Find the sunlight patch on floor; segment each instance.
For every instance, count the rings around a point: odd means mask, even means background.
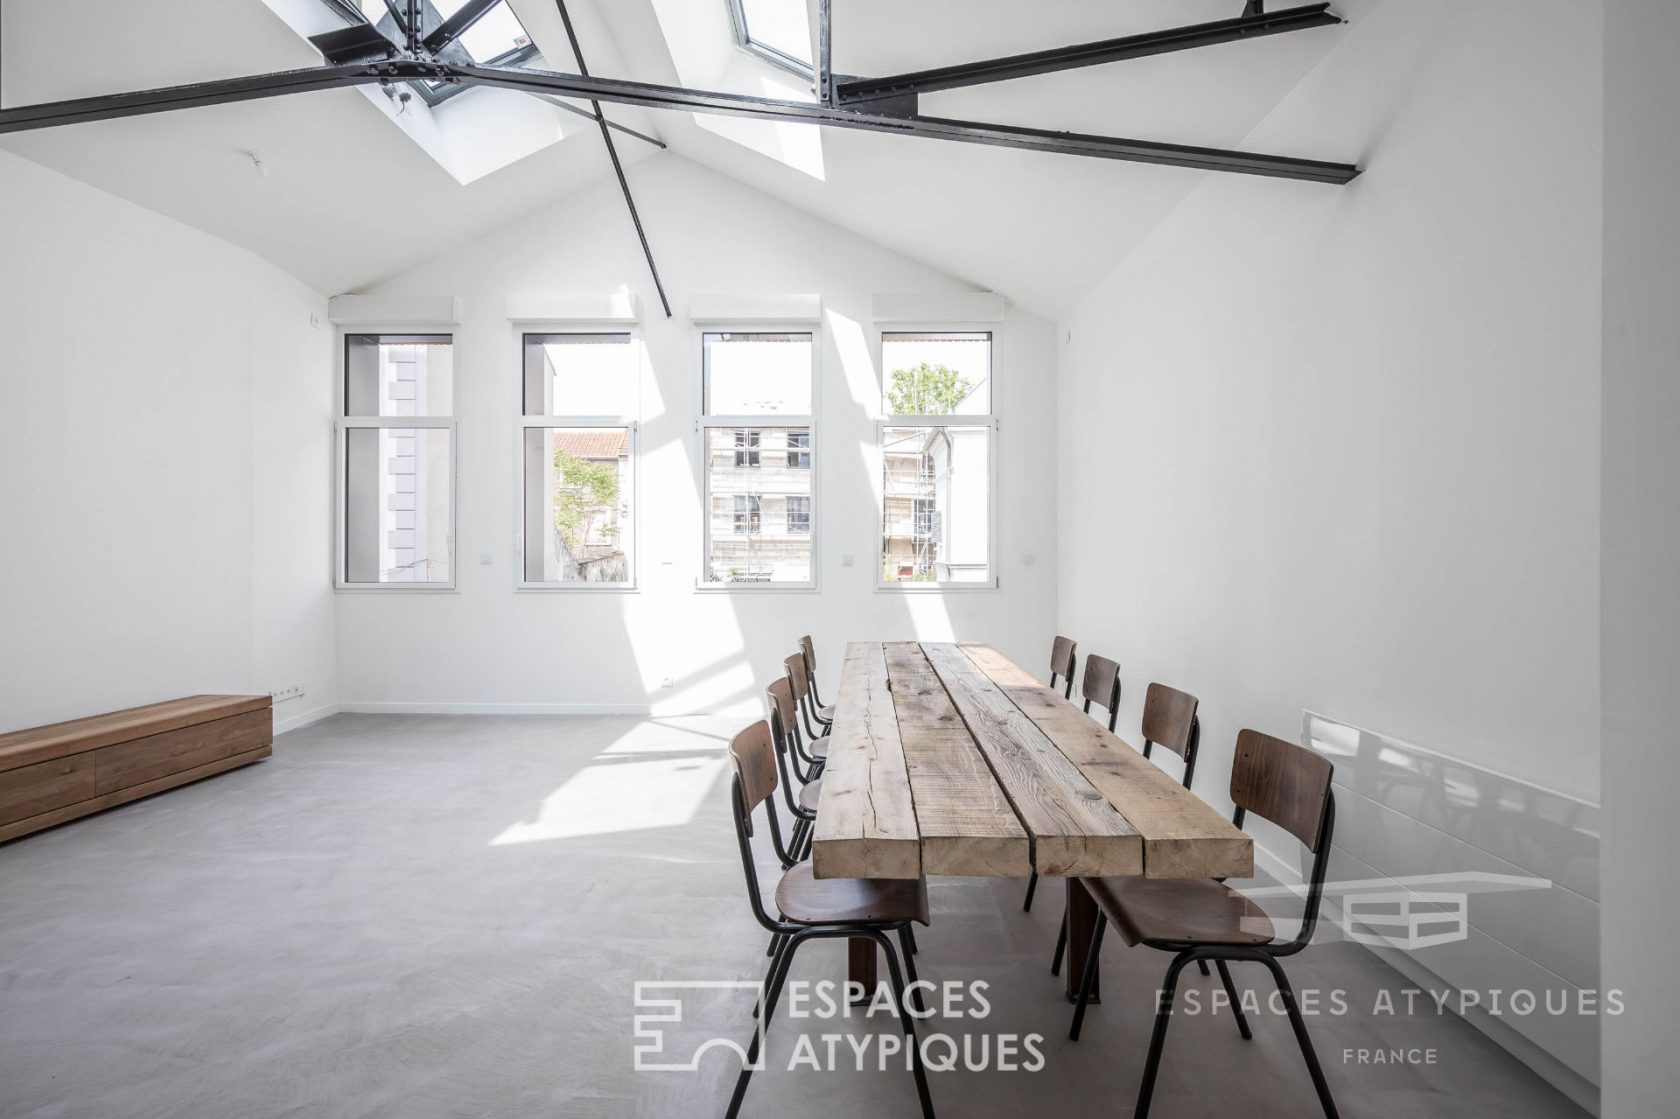
[[[680,827],[693,821],[725,765],[724,756],[696,756],[690,751],[679,757],[647,757],[631,755],[607,755],[576,774],[545,798],[535,820],[511,825],[492,840],[491,847],[662,828]]]

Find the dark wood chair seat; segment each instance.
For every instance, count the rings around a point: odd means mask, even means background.
[[[917,921],[925,925],[930,922],[925,880],[851,879],[816,879],[810,861],[794,864],[784,873],[776,889],[776,902],[785,919],[803,925],[820,925],[857,922]]]
[[[1101,879],[1081,879],[1082,884],[1131,947],[1144,942],[1251,946],[1271,943],[1276,932],[1266,912],[1242,894],[1213,879],[1172,880],[1135,877],[1116,877]]]
[[[925,881],[816,879],[810,862],[799,860],[800,833],[809,838],[816,815],[798,810],[792,850],[784,841],[776,807],[777,780],[786,767],[789,735],[797,748],[797,724],[790,730],[782,725],[784,711],[792,705],[792,679],[770,685],[771,721],[759,720],[735,735],[728,746],[732,765],[731,805],[750,907],[756,923],[773,934],[766,954],[772,959],[755,1015],[761,1022],[745,1052],[725,1119],[736,1118],[759,1055],[765,1027],[770,1023],[796,951],[809,940],[848,939],[855,957],[860,940],[873,961],[877,951],[886,958],[893,993],[924,1119],[933,1119],[934,1111],[915,1025],[915,1015],[927,1013],[914,966],[913,921],[930,922]],[[752,841],[754,812],[762,807],[782,876],[775,891],[778,914],[773,917],[765,908]],[[794,809],[790,787],[782,787],[782,798]],[[897,937],[896,952],[889,935]]]
[[[798,795],[798,802],[800,807],[812,812],[817,811],[820,801],[822,782],[820,778],[803,786]]]

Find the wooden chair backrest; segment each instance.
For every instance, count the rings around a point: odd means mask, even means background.
[[[796,711],[791,682],[785,676],[773,682],[767,689],[767,695],[770,703],[775,725],[772,729],[779,729],[784,737],[790,734],[795,726]]]
[[[741,790],[747,834],[752,835],[751,813],[772,794],[777,786],[777,771],[769,724],[764,720],[758,720],[734,736],[730,742],[729,749],[735,775]]]
[[[1081,685],[1081,697],[1096,704],[1105,710],[1112,712],[1118,706],[1121,694],[1119,683],[1120,664],[1100,655],[1087,655],[1085,670]]]
[[[791,684],[793,694],[796,699],[803,700],[808,692],[808,682],[802,653],[796,653],[787,657],[784,662],[787,673],[787,678]]]
[[[1187,759],[1199,701],[1196,696],[1153,681],[1147,688],[1141,727],[1144,738]]]
[[[1054,638],[1051,659],[1051,672],[1069,680],[1073,675],[1076,659],[1076,641],[1059,635]]]
[[[816,671],[816,660],[812,638],[808,634],[800,637],[800,643],[808,670],[813,673]]]
[[[1300,746],[1249,728],[1239,732],[1229,794],[1235,804],[1289,831],[1311,851],[1317,853],[1330,792],[1333,767],[1328,760]]]

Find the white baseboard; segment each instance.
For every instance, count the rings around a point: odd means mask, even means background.
[[[1598,1088],[1557,1058],[1481,1007],[1471,1007],[1468,1013],[1458,1015],[1514,1056],[1544,1080],[1592,1116],[1600,1116],[1600,1092]],[[1407,953],[1394,949],[1349,940],[1360,945],[1416,987],[1435,991],[1446,990],[1452,986]],[[1303,886],[1301,875],[1294,866],[1256,843],[1254,847],[1256,868],[1285,886]],[[1326,897],[1321,905],[1321,921],[1339,924],[1341,913],[1334,900]],[[1457,1013],[1457,1007],[1450,1001],[1446,1004],[1446,1013]]]
[[[341,709],[337,703],[322,705],[298,714],[288,715],[284,718],[276,717],[273,727],[273,733],[277,735],[304,727],[319,721],[336,713]],[[277,709],[276,716],[280,715]]]
[[[547,703],[449,703],[348,701],[337,704],[337,711],[346,713],[375,714],[506,715],[619,715],[646,716],[650,714],[650,706],[646,704],[569,704]]]

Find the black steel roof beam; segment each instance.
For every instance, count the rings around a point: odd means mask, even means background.
[[[998,82],[1129,59],[1198,48],[1298,30],[1341,23],[1327,0],[1299,7],[1041,51],[878,78],[863,78],[839,83],[834,90],[836,104],[844,105],[863,101]]]
[[[430,53],[435,53],[456,40],[494,7],[498,0],[470,0],[423,39],[422,46]]]
[[[439,66],[394,60],[389,62],[330,65],[147,90],[0,109],[0,133],[18,132],[75,123],[148,114],[390,80],[446,77]]]
[[[911,115],[893,116],[863,110],[605,78],[588,78],[533,69],[505,70],[483,67],[451,67],[449,72],[474,84],[557,94],[658,109],[670,109],[803,122],[893,134],[917,136],[1076,155],[1341,184],[1358,176],[1359,168],[1349,164],[1171,144],[1161,142],[1079,134]]]
[[[317,67],[131,93],[98,96],[0,110],[0,134],[252,99],[380,81],[444,80],[601,102],[802,122],[870,131],[1112,159],[1341,184],[1360,174],[1355,165],[1122,138],[1078,134],[913,115],[894,116],[857,109],[538,70],[446,65],[398,58],[376,63]]]
[[[589,103],[594,111],[608,154],[659,298],[666,317],[671,319],[672,311],[656,266],[652,251],[630,188],[605,114],[599,101],[592,98]],[[555,0],[580,76],[586,79],[589,75],[565,0]]]

